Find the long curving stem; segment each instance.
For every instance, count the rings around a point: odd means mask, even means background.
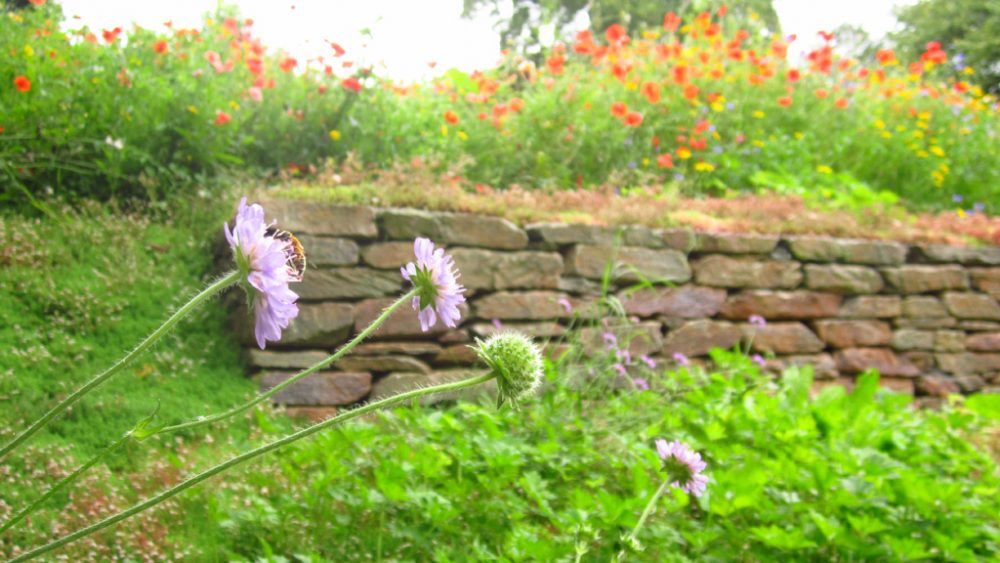
[[[199,305],[220,291],[238,281],[240,275],[238,271],[232,271],[214,282],[171,315],[165,322],[131,351],[109,368],[92,379],[63,400],[0,449],[0,459],[41,429],[56,416],[64,411],[89,392],[120,371],[135,358],[144,352],[171,329],[183,318]]]
[[[338,415],[280,439],[246,452],[200,473],[133,507],[50,543],[23,554],[12,560],[11,563],[29,560],[115,524],[136,514],[154,506],[232,467],[260,456],[335,425],[381,408],[435,393],[452,391],[484,383],[496,377],[493,371],[479,376],[468,379],[405,392],[398,395],[377,401]]]

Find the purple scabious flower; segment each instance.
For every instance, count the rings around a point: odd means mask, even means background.
[[[644,391],[650,389],[648,381],[644,378],[637,377],[632,379],[632,382],[636,390]]]
[[[687,356],[680,352],[676,352],[672,354],[673,360],[682,366],[690,366],[690,361]]]
[[[224,233],[233,251],[238,268],[245,276],[243,283],[251,307],[255,315],[255,336],[259,347],[264,350],[266,342],[280,340],[282,331],[298,313],[296,302],[298,295],[289,289],[289,282],[301,281],[301,271],[293,265],[300,256],[304,267],[304,254],[293,236],[273,229],[265,221],[263,208],[258,204],[247,205],[245,196],[240,202],[232,230],[227,222],[224,226]]]
[[[681,489],[690,494],[697,497],[705,492],[708,479],[703,473],[707,465],[702,459],[700,454],[690,449],[688,445],[678,441],[668,442],[662,439],[657,439],[655,443],[658,455],[664,463],[664,469],[673,480],[671,486]]]
[[[649,369],[655,369],[657,366],[657,362],[652,358],[644,354],[640,356],[641,361],[645,363]]]
[[[767,364],[766,360],[764,359],[762,355],[758,354],[754,354],[751,359],[751,360],[761,368],[766,368]]]
[[[557,300],[557,304],[561,305],[565,309],[566,314],[571,314],[573,310],[572,304],[566,297],[562,297]]]
[[[759,327],[763,327],[767,325],[766,319],[760,315],[751,315],[748,320],[750,324]]]
[[[418,291],[412,302],[414,310],[418,311],[418,317],[422,331],[426,332],[440,319],[445,326],[452,328],[456,326],[460,316],[459,305],[465,302],[465,298],[462,294],[466,289],[457,283],[458,274],[452,257],[444,254],[443,248],[435,248],[431,240],[419,236],[414,243],[414,252],[416,259],[416,265],[412,261],[400,269],[403,278],[411,282]]]

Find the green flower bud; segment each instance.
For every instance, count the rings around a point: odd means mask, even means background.
[[[497,403],[498,409],[506,402],[516,408],[520,401],[534,393],[541,382],[543,374],[543,363],[540,350],[530,338],[519,332],[507,331],[493,335],[484,341],[477,339],[473,348],[479,357],[492,371],[496,376],[499,391]]]

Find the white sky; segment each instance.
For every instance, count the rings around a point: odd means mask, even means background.
[[[347,50],[346,59],[382,66],[380,74],[407,81],[421,80],[453,67],[467,71],[491,67],[499,57],[499,38],[488,10],[469,20],[461,19],[462,0],[237,0],[243,16],[255,19],[255,32],[268,46],[284,49],[299,59],[332,53],[325,40],[335,41]],[[799,40],[793,47],[793,52],[815,45],[817,31],[832,29],[843,23],[859,25],[877,39],[893,28],[892,7],[915,0],[774,0],[785,34],[798,34]],[[55,0],[62,5],[67,16],[79,15],[82,22],[97,30],[136,23],[147,28],[164,31],[163,23],[171,19],[177,27],[198,27],[203,13],[215,10],[214,0]],[[358,32],[365,28],[371,29],[372,39],[366,39]],[[438,64],[433,71],[427,65],[432,61]]]

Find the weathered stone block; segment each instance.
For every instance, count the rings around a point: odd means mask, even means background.
[[[661,230],[654,230],[645,226],[629,226],[623,227],[621,231],[622,241],[625,246],[655,248],[662,248],[666,246]]]
[[[483,374],[485,370],[454,369],[450,370],[438,370],[428,374],[406,373],[393,373],[379,379],[372,388],[371,397],[372,401],[394,396],[410,390],[468,379]],[[477,400],[485,397],[495,401],[496,394],[496,384],[494,379],[486,383],[447,393],[437,393],[419,398],[420,404],[429,405],[451,400]]]
[[[882,273],[884,278],[890,287],[902,293],[909,294],[914,294],[963,289],[967,289],[969,285],[967,272],[959,266],[946,266],[907,265],[893,268],[883,268]]]
[[[351,352],[352,355],[394,355],[401,354],[413,356],[420,356],[435,355],[441,351],[441,345],[430,342],[366,342],[356,346]]]
[[[970,335],[965,338],[965,347],[972,351],[985,352],[995,352],[1000,351],[1000,332],[985,333]]]
[[[885,286],[880,274],[874,269],[862,266],[846,265],[815,265],[811,264],[805,266],[805,281],[808,288],[819,291],[828,291],[849,294],[863,294],[878,293]]]
[[[301,283],[296,284],[291,288],[304,300],[320,300],[353,299],[391,295],[399,292],[403,285],[403,280],[398,271],[392,272],[382,271],[365,268],[338,268],[334,269],[310,269]]]
[[[499,252],[487,250],[467,248],[456,248],[450,252],[461,275],[459,280],[466,288],[490,290],[522,288],[531,289],[553,289],[558,287],[563,265],[562,255],[555,252],[522,251],[518,252]]]
[[[603,290],[599,282],[580,277],[573,277],[561,276],[557,288],[560,291],[580,295],[596,296],[601,294]]]
[[[310,367],[328,358],[331,354],[324,350],[297,350],[281,351],[249,349],[248,353],[250,365],[254,367],[276,369],[286,368],[291,369],[302,369]]]
[[[314,266],[323,267],[352,265],[358,263],[359,249],[357,243],[350,239],[322,237],[302,234],[301,236],[297,235],[305,251],[310,269]]]
[[[894,318],[902,315],[902,299],[898,296],[869,296],[863,295],[847,299],[843,304],[839,312],[838,316],[846,318]]]
[[[774,250],[780,237],[773,235],[714,233],[699,233],[696,238],[696,243],[693,250],[698,252],[730,254],[769,254]]]
[[[576,245],[566,256],[566,272],[597,280],[602,279],[606,265],[613,260],[615,278],[628,282],[637,282],[644,278],[653,282],[666,281],[680,283],[688,281],[691,277],[691,269],[684,254],[672,249],[652,249],[636,247],[623,247]]]
[[[932,374],[919,377],[916,381],[916,389],[919,394],[937,397],[944,397],[954,394],[960,394],[960,389],[955,381],[953,377],[937,374]]]
[[[791,289],[797,287],[802,280],[801,266],[798,262],[775,261],[763,261],[754,259],[734,258],[718,255],[710,255],[699,260],[694,264],[695,278],[699,285],[730,288]]]
[[[667,247],[686,253],[691,252],[695,246],[697,237],[695,232],[691,229],[679,228],[672,228],[659,231],[662,238]]]
[[[479,362],[477,354],[469,345],[463,344],[454,344],[445,347],[433,360],[435,366],[453,365],[474,366]]]
[[[617,347],[627,349],[636,360],[641,355],[652,355],[660,352],[663,347],[662,324],[655,322],[642,322],[638,323],[629,323],[607,328],[587,327],[580,330],[581,341],[589,350],[608,349],[608,343],[604,341],[604,333],[608,332],[614,335]]]
[[[371,389],[371,373],[357,373],[321,371],[309,376],[276,393],[272,398],[275,403],[297,406],[324,406],[352,404],[364,398]],[[265,372],[261,377],[261,392],[268,391],[295,374],[290,372]]]
[[[987,295],[974,293],[946,292],[942,299],[949,312],[954,316],[963,319],[973,319],[996,320],[1000,319],[1000,305],[992,298]]]
[[[948,312],[943,303],[937,297],[919,296],[917,297],[906,297],[903,301],[902,307],[904,316],[908,318],[927,318],[948,317]]]
[[[725,289],[710,288],[688,285],[677,287],[664,287],[646,288],[630,293],[623,292],[618,295],[628,314],[646,317],[658,314],[681,318],[689,318],[712,317],[718,312],[726,298],[726,293]]]
[[[546,223],[534,223],[526,226],[525,228],[531,240],[548,244],[552,246],[559,246],[576,244],[603,245],[611,246],[614,242],[614,229],[608,227],[578,224]]]
[[[837,371],[836,365],[831,355],[826,353],[815,354],[780,356],[767,360],[768,370],[779,373],[790,367],[803,367],[807,366],[811,368],[813,372],[814,379],[818,380],[825,379],[834,379],[839,375]]]
[[[485,319],[545,320],[568,317],[571,315],[559,301],[569,299],[575,311],[577,305],[566,294],[552,291],[534,291],[512,292],[503,291],[484,296],[474,302],[475,313],[478,318]]]
[[[785,354],[795,355],[816,353],[824,349],[825,345],[810,329],[800,322],[781,322],[777,323],[770,323],[762,327],[750,325],[742,325],[743,338],[751,343],[753,350],[766,353]]]
[[[898,318],[893,320],[894,327],[901,329],[935,329],[955,327],[959,321],[950,317],[920,317],[918,318]]]
[[[961,331],[949,330],[939,330],[935,332],[935,344],[934,349],[938,352],[959,352],[965,350],[965,333]]]
[[[915,377],[920,374],[918,368],[905,359],[898,356],[888,349],[880,348],[850,348],[836,351],[835,358],[839,372],[855,374],[871,369],[876,369],[882,376],[897,377]]]
[[[414,242],[397,242],[391,242],[375,243],[365,246],[361,251],[362,260],[371,267],[381,269],[386,269],[398,271],[408,263],[415,261],[414,248]]]
[[[506,219],[481,215],[433,212],[411,209],[394,209],[379,209],[378,220],[386,237],[395,240],[411,240],[419,236],[427,237],[439,244],[452,244],[487,248],[510,249],[520,249],[526,247],[528,242],[528,234]]]
[[[844,297],[830,293],[820,293],[804,291],[786,291],[748,290],[730,296],[721,309],[721,314],[724,318],[745,320],[754,315],[758,315],[769,320],[796,319],[808,319],[835,316],[839,310]]]
[[[869,320],[820,320],[815,323],[816,331],[820,338],[834,348],[852,348],[888,345],[892,337],[890,326],[883,321]]]
[[[1000,371],[1000,354],[996,353],[942,353],[936,354],[937,365],[942,370],[957,376],[986,373],[992,373]]]
[[[959,330],[970,332],[993,332],[1000,331],[1000,322],[993,321],[971,320],[962,320],[957,323],[956,328]]]
[[[281,341],[272,345],[305,345],[309,344],[333,347],[345,341],[354,322],[354,309],[352,305],[343,303],[321,303],[319,304],[298,304],[299,312],[297,317],[291,321],[288,327],[283,333]]]
[[[514,330],[535,338],[549,338],[561,336],[565,332],[565,328],[561,325],[555,322],[537,322],[529,323],[509,322],[501,324],[500,328],[491,323],[477,323],[472,325],[471,329],[474,334],[481,338],[485,338],[494,334],[507,330]]]
[[[899,354],[902,358],[915,366],[922,373],[927,373],[933,370],[937,364],[933,353],[926,351],[909,351]]]
[[[338,413],[338,408],[330,406],[314,407],[305,406],[301,407],[287,407],[285,410],[286,415],[292,418],[299,418],[308,420],[314,423],[320,422],[334,416]]]
[[[890,390],[896,393],[906,394],[911,396],[915,394],[915,383],[913,378],[907,377],[880,377],[879,384],[881,388]]]
[[[994,247],[973,248],[969,247],[961,247],[946,245],[922,245],[916,247],[918,255],[929,262],[942,263],[957,263],[965,265],[1000,265],[1000,248]]]
[[[996,299],[1000,299],[1000,268],[970,268],[969,271],[971,282],[974,288],[987,294]]]
[[[912,329],[900,329],[893,332],[891,344],[893,349],[902,351],[917,350],[934,350],[935,333],[931,331],[918,330]]]
[[[694,320],[686,323],[679,328],[672,330],[667,334],[663,348],[663,354],[668,357],[678,352],[691,357],[704,355],[714,348],[730,349],[741,340],[742,333],[741,328],[728,322],[722,322],[706,320]]]
[[[790,252],[799,260],[815,262],[835,262],[839,261],[858,264],[879,265],[899,265],[905,262],[907,250],[907,246],[894,242],[858,240],[849,240],[820,237],[791,237],[787,239]]]
[[[439,335],[449,330],[439,321],[425,333],[421,329],[417,314],[407,303],[398,309],[373,333],[371,338],[402,337],[421,337],[431,335]],[[357,304],[355,310],[355,332],[360,332],[370,325],[385,309],[397,300],[393,298],[378,298],[361,301]],[[460,323],[467,318],[467,307],[463,304],[459,309],[463,311]]]
[[[414,372],[429,373],[432,369],[424,362],[411,356],[403,355],[370,356],[356,355],[350,355],[336,362],[335,367],[341,370],[351,372],[378,372],[382,373],[395,372]]]
[[[374,209],[362,206],[341,206],[318,202],[298,200],[269,199],[262,203],[268,219],[274,218],[277,222],[277,226],[298,236],[304,234],[372,238],[377,236]]]
[[[985,387],[986,383],[985,379],[979,375],[967,375],[955,377],[955,382],[962,393],[967,394],[975,393],[980,391]]]

